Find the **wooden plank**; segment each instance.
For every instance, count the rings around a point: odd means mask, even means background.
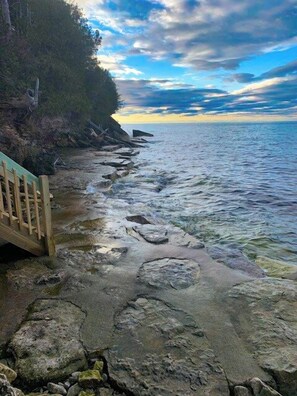
[[[3,194],[2,187],[2,182],[0,179],[0,218],[3,218],[4,208]]]
[[[14,197],[15,211],[18,219],[19,229],[21,230],[23,227],[23,220],[21,204],[20,195],[20,184],[19,179],[17,175],[15,168],[13,171],[14,179]]]
[[[43,229],[45,236],[45,246],[48,256],[55,256],[55,246],[53,236],[52,228],[51,213],[50,196],[48,178],[47,176],[39,176],[40,185],[40,189],[42,205],[42,211]]]
[[[25,198],[25,205],[26,209],[27,221],[29,232],[30,235],[32,235],[32,225],[30,208],[29,195],[28,191],[28,187],[27,176],[25,175],[23,175],[24,190]]]
[[[23,175],[26,175],[29,184],[30,183],[35,182],[38,190],[39,190],[39,179],[31,173],[0,151],[0,163],[5,162],[7,166],[7,170],[12,173],[14,168],[19,178],[22,178]],[[3,170],[1,166],[0,167],[0,174],[2,174]]]
[[[35,218],[37,231],[38,238],[40,241],[41,237],[41,233],[40,220],[39,213],[38,200],[37,196],[36,183],[34,182],[32,182],[32,188],[33,192],[34,202]]]
[[[42,256],[45,251],[43,241],[39,241],[35,240],[27,235],[25,235],[18,230],[11,227],[7,219],[7,223],[6,225],[3,218],[0,223],[0,238],[21,248],[37,256]]]
[[[13,220],[12,208],[11,201],[11,196],[9,182],[7,171],[6,162],[4,161],[2,161],[3,174],[5,187],[5,191],[7,204],[9,217],[10,221],[10,224],[12,224]]]

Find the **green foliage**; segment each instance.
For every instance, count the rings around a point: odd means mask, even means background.
[[[5,34],[5,29],[0,30],[0,100],[4,101],[25,93],[27,88],[33,88],[36,77],[40,79],[40,89],[41,93],[37,115],[62,115],[83,122],[89,118],[96,120],[114,113],[119,107],[119,97],[116,86],[109,73],[101,68],[94,60],[94,56],[101,42],[99,31],[93,32],[77,7],[62,0],[24,0],[20,1],[10,0],[11,19],[14,30],[12,37],[8,40]],[[0,23],[2,17],[0,12]]]

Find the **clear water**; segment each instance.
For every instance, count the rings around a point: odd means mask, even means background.
[[[154,138],[150,138],[151,144],[142,149],[137,159],[139,166],[137,172],[115,183],[113,192],[117,197],[134,204],[142,214],[146,207],[155,216],[159,216],[172,222],[203,241],[208,245],[226,245],[240,247],[251,258],[262,256],[297,264],[297,123],[289,123],[225,124],[165,124],[123,125],[129,133],[134,128],[154,133]]]

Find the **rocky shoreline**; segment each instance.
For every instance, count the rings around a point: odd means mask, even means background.
[[[29,258],[3,264],[0,276],[1,288],[0,306],[2,315],[0,334],[1,357],[0,376],[0,395],[35,395],[48,394],[75,396],[112,395],[159,395],[266,396],[272,395],[293,396],[297,395],[297,365],[296,354],[297,332],[297,288],[294,275],[282,269],[270,277],[260,267],[239,255],[212,250],[208,253],[201,242],[177,228],[150,217],[148,208],[136,212],[134,206],[113,198],[109,194],[113,181],[128,174],[137,173],[137,149],[117,146],[107,146],[104,151],[93,149],[75,149],[61,154],[64,165],[50,180],[54,197],[53,213],[58,251],[56,258]]]

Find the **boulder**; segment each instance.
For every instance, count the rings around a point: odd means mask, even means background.
[[[49,392],[49,393],[54,394],[66,395],[67,393],[66,389],[61,385],[50,382],[47,384],[47,388]]]
[[[1,363],[0,364],[0,373],[5,375],[8,381],[11,383],[16,379],[17,375],[17,373],[13,370],[5,365]]]
[[[263,382],[261,379],[257,378],[254,378],[250,380],[250,385],[253,391],[254,396],[282,396],[281,394]]]
[[[24,396],[23,392],[20,390],[16,388],[12,387],[5,374],[0,374],[0,395],[3,396]]]
[[[76,383],[74,384],[68,389],[67,396],[78,396],[79,394],[82,390],[82,388],[78,385],[80,384]]]
[[[28,316],[11,340],[10,347],[16,359],[15,368],[21,378],[28,383],[49,382],[68,376],[72,373],[77,370],[83,369],[87,366],[87,362],[84,349],[80,339],[80,329],[86,315],[76,306],[72,303],[60,300],[50,299],[39,299],[30,307]]]
[[[243,386],[235,386],[234,391],[234,396],[253,396],[249,389]]]

